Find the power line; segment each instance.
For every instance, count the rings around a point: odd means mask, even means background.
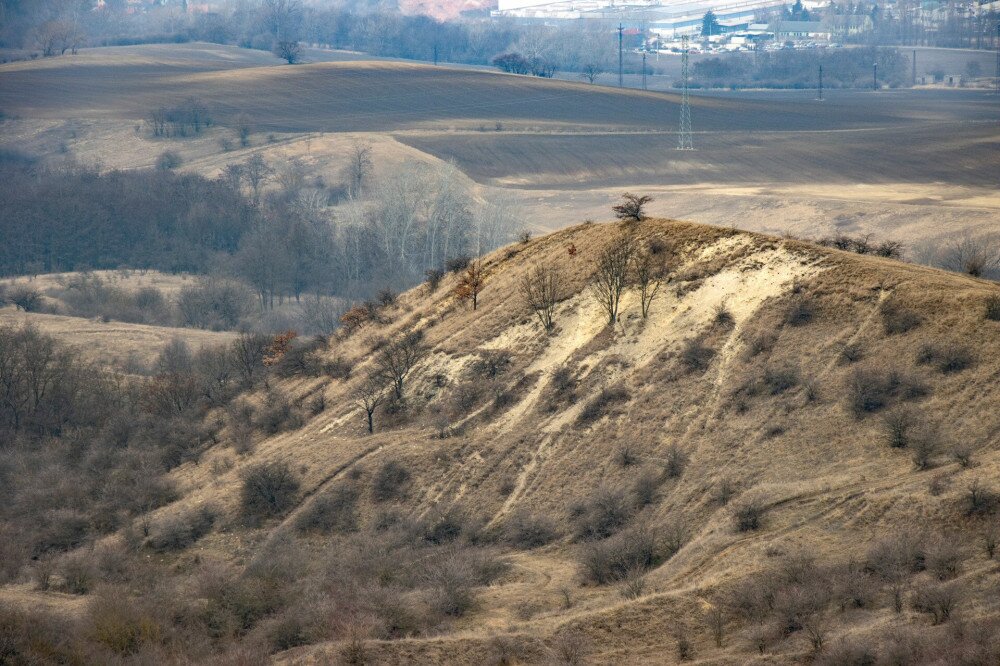
[[[691,124],[689,94],[689,55],[688,36],[684,35],[682,39],[682,100],[680,112],[680,124],[678,136],[678,150],[693,150]]]
[[[620,88],[623,87],[623,26],[620,22],[618,29],[618,84]]]

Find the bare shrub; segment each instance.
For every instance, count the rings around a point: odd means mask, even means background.
[[[804,294],[800,294],[792,298],[785,315],[785,323],[791,326],[803,326],[812,322],[816,315],[816,309],[814,304],[810,298]]]
[[[641,252],[635,263],[634,272],[634,279],[639,291],[642,318],[647,319],[652,302],[665,280],[663,265],[655,261],[652,251]]]
[[[637,464],[639,460],[631,442],[625,442],[616,447],[614,454],[614,460],[619,466],[624,468]]]
[[[522,509],[514,512],[505,522],[503,529],[505,540],[513,546],[522,549],[532,549],[548,544],[558,537],[558,532],[554,522],[545,516],[528,513]]]
[[[561,276],[555,268],[549,267],[535,266],[527,271],[520,281],[520,291],[522,299],[528,307],[535,315],[546,332],[551,332],[554,326],[554,313],[556,305],[562,297],[563,288]]]
[[[36,312],[40,310],[42,305],[42,295],[38,290],[26,285],[16,285],[7,290],[5,296],[6,300],[15,305],[17,309],[27,312]]]
[[[726,506],[735,494],[736,492],[736,488],[732,481],[728,479],[724,479],[716,484],[713,494],[713,500],[721,506]]]
[[[959,602],[963,591],[957,582],[942,583],[938,582],[926,582],[915,588],[912,600],[914,610],[931,615],[933,624],[937,625],[947,621],[952,615]]]
[[[972,516],[989,514],[996,510],[1000,498],[992,489],[984,487],[978,479],[974,479],[969,486],[965,494],[964,503],[964,511],[966,516]]]
[[[169,171],[178,168],[182,163],[181,155],[174,151],[165,151],[160,154],[156,161],[156,168],[161,171]]]
[[[745,353],[746,358],[753,358],[763,353],[771,351],[777,341],[777,335],[774,331],[766,330],[757,330],[751,332],[747,335],[745,340],[746,344]]]
[[[629,283],[637,250],[635,243],[631,236],[623,233],[609,243],[599,254],[590,286],[590,290],[608,317],[608,324],[613,325],[618,322],[620,300]]]
[[[715,326],[726,327],[733,325],[735,321],[733,314],[725,302],[723,302],[716,305],[713,309],[712,322]]]
[[[622,597],[626,599],[636,599],[642,596],[645,590],[645,577],[642,569],[636,569],[627,573],[619,585],[619,591]]]
[[[593,398],[585,405],[578,418],[578,422],[582,424],[588,423],[598,419],[606,414],[609,408],[616,403],[626,402],[631,396],[627,388],[621,385],[616,385],[611,387],[603,387],[597,396]]]
[[[813,663],[819,666],[871,666],[877,663],[877,650],[865,640],[855,637],[841,638],[821,653]]]
[[[691,339],[686,342],[683,347],[680,354],[681,363],[688,372],[704,372],[709,366],[715,355],[715,351],[704,345],[699,339]]]
[[[934,432],[930,429],[925,427],[919,434],[910,441],[909,446],[912,452],[911,456],[916,470],[928,470],[931,466],[932,460],[937,451],[937,440]]]
[[[937,263],[942,268],[976,277],[984,277],[993,273],[1000,265],[1000,246],[994,237],[984,236],[976,237],[968,236],[949,242],[942,250],[938,256]]]
[[[601,585],[622,581],[631,574],[647,570],[657,565],[661,560],[656,541],[651,531],[641,527],[627,530],[603,540],[590,543],[581,548],[580,559],[583,575],[586,581]]]
[[[968,348],[955,344],[941,345],[926,343],[918,350],[917,363],[923,365],[931,365],[940,372],[947,374],[959,372],[966,369],[972,365],[974,361],[972,353]]]
[[[663,462],[663,471],[666,478],[676,479],[682,476],[689,461],[689,456],[684,452],[675,444],[671,444],[665,451]]]
[[[410,477],[409,471],[398,462],[391,460],[382,464],[373,474],[371,490],[372,499],[377,502],[383,502],[400,499],[404,496]]]
[[[598,488],[588,497],[570,507],[570,518],[574,526],[574,533],[577,538],[588,540],[606,538],[624,526],[630,518],[631,512],[631,507],[624,492],[619,489],[603,486]]]
[[[739,532],[755,531],[760,528],[765,510],[763,505],[758,499],[752,498],[741,502],[732,509],[732,518],[735,529]]]
[[[304,420],[300,412],[291,404],[286,395],[276,389],[272,389],[266,393],[264,404],[257,413],[255,420],[255,426],[269,435],[299,428],[304,424]]]
[[[850,364],[855,363],[863,359],[864,355],[864,349],[860,344],[855,342],[856,343],[846,343],[841,347],[840,354],[840,359],[844,362]]]
[[[926,546],[921,536],[907,533],[899,533],[881,539],[869,548],[865,561],[865,568],[884,581],[890,583],[900,581],[910,574],[922,571],[926,565]]]
[[[553,663],[562,666],[581,666],[586,663],[589,652],[589,643],[584,635],[579,635],[569,632],[562,632],[553,639],[550,651]]]
[[[286,463],[278,462],[257,464],[251,467],[242,476],[240,503],[242,515],[249,523],[254,524],[263,519],[279,516],[294,506],[298,498],[300,483]]]
[[[921,317],[913,310],[904,306],[896,300],[885,300],[880,307],[880,312],[882,319],[883,329],[886,335],[892,335],[903,334],[919,326],[922,322]]]
[[[638,508],[642,508],[651,504],[655,501],[660,484],[661,479],[660,475],[649,469],[646,469],[636,477],[635,481],[632,487],[632,493],[635,504]]]
[[[186,549],[210,532],[217,518],[218,511],[213,506],[202,506],[174,516],[162,522],[153,532],[148,541],[150,547],[154,550],[159,552],[178,551]]]
[[[894,368],[883,366],[873,366],[854,370],[848,377],[846,389],[849,407],[857,419],[869,413],[877,412],[888,406],[895,399],[909,400],[926,395],[926,388],[915,379]]]
[[[991,294],[985,299],[984,314],[984,318],[989,321],[1000,321],[1000,294]]]
[[[962,551],[956,540],[943,537],[939,537],[933,540],[927,547],[925,553],[925,565],[927,570],[940,580],[947,580],[957,576],[961,563],[965,559]]]
[[[883,437],[890,448],[906,448],[911,442],[918,425],[917,417],[913,411],[905,407],[896,407],[887,411],[882,417]]]
[[[337,485],[314,498],[296,518],[295,525],[300,532],[316,532],[324,534],[335,533],[344,533],[356,530],[358,525],[357,504],[359,497],[359,491],[354,484],[348,483]]]

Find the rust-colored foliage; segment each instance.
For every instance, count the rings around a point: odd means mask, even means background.
[[[271,367],[279,363],[288,351],[292,342],[298,335],[296,331],[289,330],[275,336],[265,352],[263,363],[266,367]]]

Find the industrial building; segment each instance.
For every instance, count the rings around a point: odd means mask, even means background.
[[[624,4],[606,0],[563,0],[555,2],[540,0],[500,0],[493,15],[531,19],[587,19],[625,21],[631,25],[642,25],[649,33],[668,39],[685,35],[700,34],[704,14],[710,10],[714,13],[723,32],[729,32],[746,27],[760,10],[781,7],[788,0],[684,0],[665,5],[662,0],[652,0],[648,2],[638,2],[634,0]]]

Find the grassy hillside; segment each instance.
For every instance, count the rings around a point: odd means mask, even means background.
[[[319,354],[339,370],[267,382],[296,405],[314,405],[293,428],[237,445],[238,414],[228,411],[217,443],[171,473],[180,498],[150,515],[154,537],[172,520],[189,520],[204,506],[218,513],[214,524],[177,550],[154,550],[180,597],[214,606],[210,577],[235,576],[233,585],[282,585],[295,594],[252,615],[240,641],[262,661],[271,652],[284,664],[365,659],[364,663],[677,663],[894,663],[892,654],[909,654],[913,663],[963,663],[961,654],[996,660],[997,570],[992,557],[999,457],[997,286],[993,283],[791,240],[666,220],[634,224],[585,224],[495,252],[483,260],[485,284],[474,310],[453,296],[460,277],[448,274],[435,291],[424,285],[402,295],[367,322],[328,341]],[[602,251],[626,237],[667,274],[643,318],[636,288],[625,291],[618,323],[611,325],[589,285]],[[374,435],[356,397],[377,361],[413,332],[418,361],[406,375],[401,400],[387,400],[374,410]],[[519,289],[526,273],[540,266],[558,271],[559,299],[549,335],[526,306]],[[248,501],[247,474],[281,463],[295,482],[276,510],[258,515]],[[23,584],[5,590],[6,599],[32,605],[59,599]],[[97,592],[88,606],[65,604],[67,616],[95,622],[108,595]],[[144,655],[171,644],[165,633],[138,640]],[[247,399],[263,411],[268,394],[261,388]],[[139,539],[139,553],[157,546]]]

